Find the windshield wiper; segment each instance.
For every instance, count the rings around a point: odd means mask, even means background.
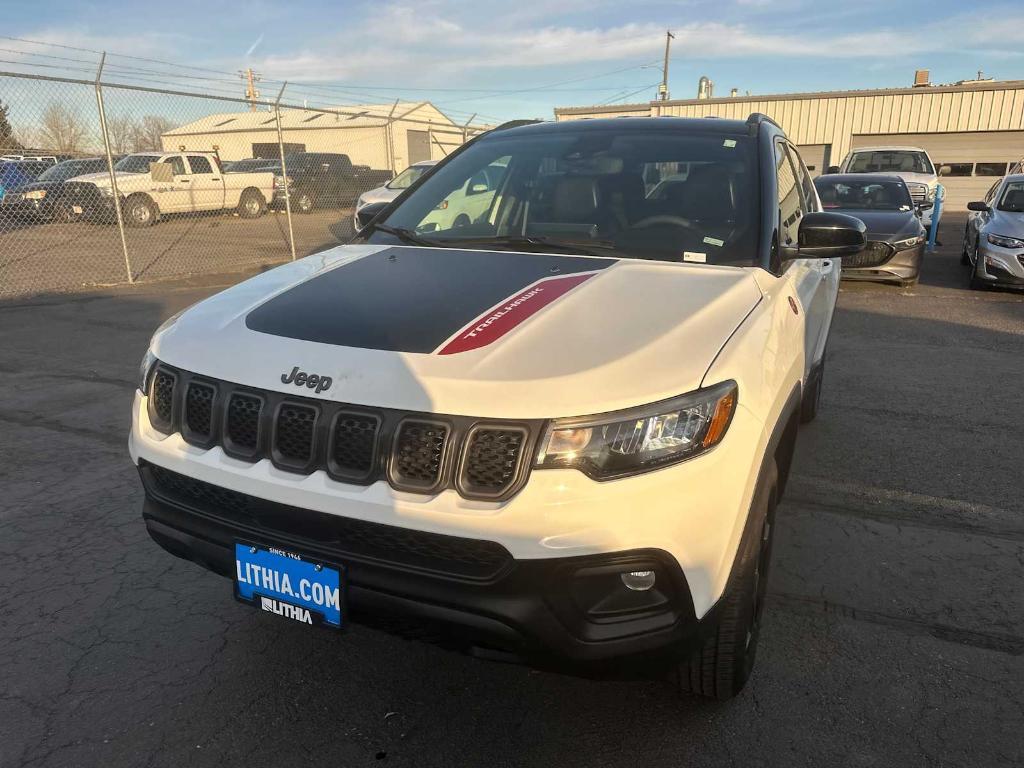
[[[561,251],[574,252],[588,255],[607,256],[618,249],[613,242],[606,240],[588,240],[584,241],[568,240],[543,236],[508,235],[502,236],[463,238],[447,238],[441,241],[449,246],[459,246],[463,245],[476,246],[488,245],[505,246],[520,248],[533,248],[537,247],[557,249]]]
[[[410,229],[398,227],[393,227],[385,224],[373,223],[372,228],[392,235],[398,238],[403,242],[410,244],[432,247],[446,247],[438,241],[426,238],[420,236]]]

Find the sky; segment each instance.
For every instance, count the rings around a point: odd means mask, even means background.
[[[2,35],[50,43],[45,47],[0,38],[0,69],[58,74],[60,66],[85,79],[96,56],[74,48],[175,62],[174,68],[113,56],[109,77],[129,75],[166,81],[165,72],[174,72],[173,87],[242,96],[243,84],[233,73],[248,66],[263,74],[262,95],[273,95],[286,79],[289,97],[323,105],[429,100],[458,121],[490,122],[523,117],[551,118],[554,107],[649,101],[660,81],[666,28],[674,31],[668,88],[673,98],[693,98],[701,74],[715,81],[715,95],[727,95],[732,87],[753,94],[909,86],[916,68],[930,68],[933,83],[973,78],[979,69],[999,79],[1024,79],[1024,49],[1015,30],[1024,29],[1024,3],[951,0],[852,0],[843,3],[805,0],[520,0],[499,2],[448,0],[350,2],[247,0],[243,3],[179,2],[140,3],[135,0],[28,3],[3,0]]]

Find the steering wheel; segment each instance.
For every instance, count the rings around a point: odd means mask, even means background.
[[[697,226],[694,222],[683,217],[666,214],[650,216],[639,221],[632,225],[632,228],[644,228],[660,224],[668,224],[683,227],[690,230],[696,230]]]

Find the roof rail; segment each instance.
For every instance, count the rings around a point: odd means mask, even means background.
[[[766,122],[782,130],[782,127],[774,120],[770,117],[762,113],[754,112],[749,115],[746,121],[750,134],[755,135],[758,127],[764,122]]]
[[[500,131],[527,125],[540,123],[545,121],[538,119],[517,119],[505,122],[493,128],[488,132],[493,132]]]

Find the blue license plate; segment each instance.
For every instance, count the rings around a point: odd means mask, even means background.
[[[344,596],[342,570],[298,554],[275,548],[235,542],[236,568],[234,582],[235,598],[268,612],[274,613],[304,623],[336,628],[341,628]]]

